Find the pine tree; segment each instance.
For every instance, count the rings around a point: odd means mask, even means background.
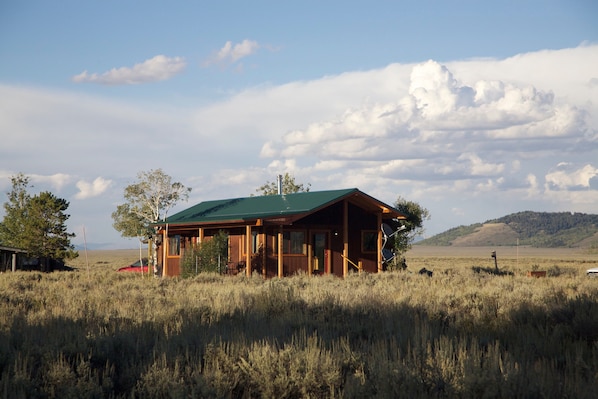
[[[8,200],[4,205],[5,215],[3,220],[0,224],[0,243],[7,246],[24,249],[27,241],[24,236],[27,218],[27,207],[31,198],[27,191],[29,184],[29,179],[21,173],[11,178],[12,186],[12,190],[7,194]]]
[[[0,242],[6,245],[26,250],[30,257],[52,259],[58,261],[75,258],[78,254],[69,240],[76,235],[67,231],[66,222],[70,216],[65,213],[70,203],[46,191],[33,196],[28,193],[29,183],[29,178],[21,173],[11,178],[12,190],[8,194],[8,201],[4,205],[5,215],[0,227]]]

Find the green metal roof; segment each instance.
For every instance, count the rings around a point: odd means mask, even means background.
[[[258,196],[210,201],[202,202],[167,218],[165,223],[176,224],[205,223],[214,223],[276,218],[307,214],[339,201],[348,196],[357,193],[371,201],[389,208],[398,213],[394,208],[389,207],[354,188],[347,189],[311,192],[302,192],[293,194]]]

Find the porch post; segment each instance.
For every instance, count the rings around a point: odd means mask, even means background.
[[[308,229],[307,234],[307,269],[308,276],[312,276],[313,274],[313,256],[312,235],[312,231]]]
[[[267,231],[265,227],[261,228],[260,240],[262,247],[261,255],[262,261],[262,274],[265,279],[267,276],[267,256],[268,250],[267,245],[268,239]]]
[[[17,255],[16,253],[12,253],[12,272],[16,272],[17,262]]]
[[[380,212],[377,216],[377,269],[378,273],[382,272],[383,270],[382,249],[382,232],[381,228],[382,224],[382,215]]]
[[[343,209],[343,277],[346,277],[348,274],[348,261],[349,257],[348,236],[348,202],[346,199],[343,203],[344,208]]]
[[[278,266],[278,277],[281,278],[283,277],[283,228],[282,224],[279,228],[278,237],[278,248],[277,252],[278,258],[277,256]]]
[[[248,224],[246,227],[246,257],[245,261],[246,265],[246,276],[249,277],[251,276],[251,254],[252,250],[251,243],[251,226]]]
[[[162,275],[159,277],[164,277],[168,275],[167,273],[168,269],[168,260],[167,262],[168,254],[169,239],[168,234],[168,224],[166,224],[166,227],[163,234],[164,234],[163,243],[163,248]]]

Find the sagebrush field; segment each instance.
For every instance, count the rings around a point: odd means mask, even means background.
[[[416,247],[407,254],[408,270],[378,274],[353,274],[347,278],[299,276],[281,279],[205,274],[189,279],[162,279],[114,272],[137,257],[137,251],[94,251],[71,262],[73,272],[20,272],[0,274],[0,395],[4,398],[199,398],[203,397],[256,398],[594,398],[598,389],[598,279],[585,276],[585,269],[598,266],[598,255],[574,250],[552,251],[508,248],[442,249]],[[527,278],[526,270],[547,270],[547,278]],[[432,278],[417,272],[423,267],[434,272]],[[497,250],[498,273],[489,252]]]

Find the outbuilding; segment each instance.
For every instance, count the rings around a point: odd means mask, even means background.
[[[178,276],[181,271],[181,259],[185,249],[209,239],[220,231],[228,233],[228,264],[248,275],[258,272],[265,277],[281,277],[301,273],[346,276],[350,270],[376,273],[382,271],[392,254],[385,246],[386,240],[406,217],[396,209],[362,192],[356,188],[346,189],[261,196],[205,201],[173,215],[157,225],[160,231],[162,244],[158,254],[163,276]]]
[[[20,263],[20,258],[24,257],[26,251],[21,249],[5,246],[0,245],[0,272],[11,271],[16,271],[17,267]]]

